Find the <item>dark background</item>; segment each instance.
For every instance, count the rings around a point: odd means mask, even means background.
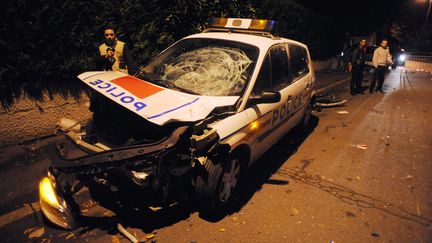
[[[135,0],[116,1],[110,0],[59,1],[55,0],[18,0],[14,1],[1,1],[0,6],[1,25],[0,46],[2,53],[0,60],[0,93],[2,105],[6,108],[23,95],[42,100],[42,91],[47,90],[50,95],[60,92],[64,95],[76,95],[82,88],[76,76],[82,72],[95,69],[94,58],[98,53],[98,46],[103,39],[102,32],[105,27],[112,26],[117,27],[119,39],[125,41],[131,50],[136,61],[142,65],[173,42],[183,37],[203,30],[211,16],[220,17],[262,18],[276,20],[275,34],[303,42],[308,45],[314,59],[324,59],[335,56],[342,51],[346,34],[355,35],[368,35],[376,31],[378,38],[388,37],[392,44],[398,44],[409,50],[416,51],[431,51],[430,41],[431,31],[424,23],[428,2],[418,0],[372,0],[354,1],[346,0],[324,1],[302,0],[247,0],[243,1],[227,0],[216,1],[198,0],[149,0],[145,1]]]

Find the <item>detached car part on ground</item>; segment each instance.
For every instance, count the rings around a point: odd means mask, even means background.
[[[49,221],[65,229],[77,228],[81,213],[74,197],[84,186],[96,194],[101,187],[108,188],[107,193],[118,190],[135,188],[144,195],[139,197],[149,206],[165,206],[192,198],[197,201],[201,209],[209,213],[222,212],[229,205],[239,181],[247,168],[284,135],[297,125],[306,127],[310,119],[315,93],[315,78],[308,49],[305,45],[292,40],[276,37],[270,34],[274,21],[242,19],[220,19],[214,18],[208,28],[202,33],[189,36],[170,46],[145,67],[134,77],[118,72],[86,72],[78,77],[95,91],[92,95],[90,109],[93,113],[93,120],[83,125],[63,118],[58,130],[59,136],[65,136],[64,140],[51,146],[50,157],[52,162],[47,175],[40,183],[40,197],[42,212]]]

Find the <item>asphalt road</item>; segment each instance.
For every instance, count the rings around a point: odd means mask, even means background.
[[[49,163],[42,155],[26,159],[34,161],[0,170],[0,192],[3,196],[0,202],[0,238],[4,242],[24,242],[29,240],[51,242],[75,241],[110,242],[129,242],[114,227],[118,221],[140,240],[162,242],[383,242],[432,242],[432,165],[432,77],[430,73],[414,73],[395,70],[388,75],[384,87],[387,93],[364,94],[351,97],[345,106],[325,109],[315,113],[311,128],[305,133],[294,131],[287,135],[272,148],[251,168],[229,215],[222,218],[211,218],[198,214],[192,206],[175,206],[155,212],[138,211],[132,216],[131,212],[115,216],[109,211],[95,204],[91,209],[104,217],[94,219],[87,227],[71,232],[54,229],[44,224],[38,211],[36,185],[39,178]],[[327,86],[339,92],[346,93],[346,82],[334,87],[330,79]],[[130,200],[145,200],[132,194]]]

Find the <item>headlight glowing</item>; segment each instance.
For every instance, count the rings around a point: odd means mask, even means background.
[[[41,210],[48,220],[54,224],[64,229],[74,229],[78,226],[77,217],[77,213],[73,212],[71,207],[66,200],[63,199],[56,189],[55,178],[48,171],[48,177],[44,177],[39,184],[39,191]]]
[[[401,55],[400,55],[398,59],[400,60],[398,61],[405,61],[406,57],[406,56],[407,55],[403,54]]]
[[[258,122],[256,121],[255,121],[252,123],[251,123],[250,127],[251,125],[251,130],[254,130],[258,128],[259,126]]]
[[[48,203],[52,206],[56,208],[61,208],[61,206],[58,200],[56,195],[52,184],[49,178],[48,177],[44,177],[40,182],[39,187],[39,192],[41,200],[43,200]]]

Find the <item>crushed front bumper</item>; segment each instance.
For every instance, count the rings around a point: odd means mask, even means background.
[[[137,157],[140,163],[144,164],[148,163],[158,157],[160,153],[174,147],[182,134],[186,131],[187,127],[180,127],[169,137],[156,143],[130,146],[96,152],[92,149],[88,149],[92,146],[81,140],[77,139],[76,133],[70,132],[64,134],[65,138],[61,142],[53,143],[48,147],[48,152],[51,162],[51,166],[48,170],[47,176],[42,179],[39,184],[39,193],[42,212],[49,221],[61,228],[69,230],[77,228],[81,217],[81,213],[79,207],[75,202],[73,197],[74,193],[72,184],[65,177],[72,177],[79,180],[75,175],[88,178],[107,170],[123,166],[127,164],[135,165]],[[80,150],[80,153],[72,152],[75,150]]]

